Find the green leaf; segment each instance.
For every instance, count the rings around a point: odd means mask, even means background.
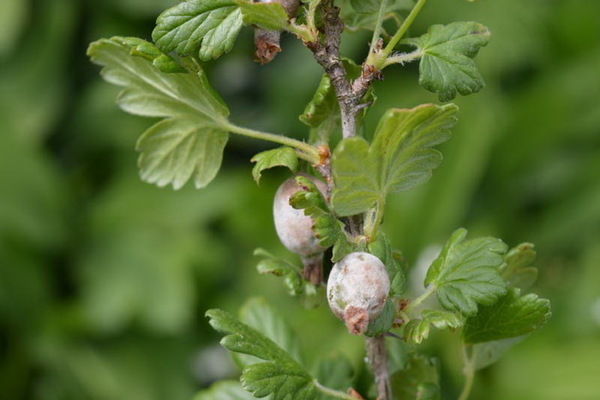
[[[257,271],[261,274],[270,274],[284,277],[284,282],[290,294],[294,296],[300,295],[305,292],[305,283],[301,275],[302,269],[282,259],[276,257],[264,250],[259,248],[254,251],[254,256],[259,256],[264,258],[257,264]]]
[[[250,1],[242,0],[238,0],[237,2],[241,10],[244,24],[249,25],[256,25],[266,30],[272,30],[274,31],[288,28],[288,16],[285,10],[281,4],[276,2],[262,3],[254,3]]]
[[[446,328],[455,329],[463,325],[464,322],[460,315],[452,312],[440,310],[424,310],[421,314],[421,319],[414,319],[408,322],[404,328],[403,332],[403,336],[406,341],[411,341],[418,344],[428,338],[431,325],[441,330]]]
[[[361,13],[370,13],[377,12],[380,6],[381,0],[349,0],[352,6],[356,12]]]
[[[353,367],[349,360],[342,354],[338,354],[320,359],[316,365],[313,374],[320,383],[325,386],[334,389],[345,392],[352,386]],[[318,398],[321,400],[331,400],[330,396],[321,393]]]
[[[436,260],[432,264],[427,273],[424,285],[433,285],[439,301],[442,306],[448,310],[459,312],[467,316],[475,314],[477,310],[477,303],[489,305],[495,302],[498,298],[506,293],[506,284],[500,275],[499,268],[503,261],[503,256],[508,248],[501,240],[489,237],[477,238],[466,241],[467,230],[461,228],[454,232]]]
[[[391,329],[394,322],[395,314],[395,307],[393,302],[389,298],[386,302],[382,311],[377,317],[370,322],[365,333],[366,336],[374,337],[387,332]]]
[[[391,376],[391,382],[395,400],[411,400],[420,399],[435,400],[440,398],[439,381],[439,369],[436,360],[417,354],[411,354],[407,366],[404,370],[397,372]]]
[[[450,139],[450,130],[456,122],[457,107],[453,104],[442,106],[427,104],[411,109],[392,109],[387,111],[380,121],[375,132],[373,142],[370,146],[362,137],[354,137],[342,140],[333,153],[332,166],[335,188],[332,194],[331,203],[334,210],[339,216],[348,216],[365,212],[376,204],[383,206],[388,193],[409,190],[429,179],[433,170],[441,163],[442,157],[440,152],[431,148]]]
[[[505,261],[500,270],[504,279],[508,281],[509,287],[517,287],[523,290],[525,290],[532,286],[536,279],[537,279],[538,271],[536,267],[531,266],[536,257],[536,253],[534,249],[534,245],[530,243],[522,243],[509,251],[505,257]]]
[[[481,343],[473,344],[472,357],[473,366],[475,370],[480,370],[498,361],[503,354],[511,347],[523,340],[527,336],[522,336],[518,337]]]
[[[318,394],[312,376],[294,364],[270,362],[254,364],[246,368],[243,373],[241,379],[243,388],[254,394],[255,397],[262,398],[271,395],[270,400],[285,400],[289,399],[300,400],[311,400],[316,398]]]
[[[378,17],[378,12],[381,1],[376,2],[379,3],[372,12],[359,12],[362,2],[359,0],[342,0],[339,1],[342,12],[342,18],[344,22],[344,27],[352,32],[361,29],[374,30]],[[400,12],[410,10],[414,5],[414,0],[389,0],[384,15],[384,20],[393,19],[399,20],[401,17]],[[372,0],[368,0],[366,4],[375,2]],[[353,7],[356,3],[358,8]]]
[[[150,127],[139,139],[137,147],[141,153],[139,163],[142,180],[162,186],[170,184],[176,189],[180,188],[192,177],[196,187],[201,188],[207,185],[215,176],[220,168],[223,150],[228,138],[226,128],[229,111],[208,84],[203,72],[182,74],[178,73],[164,74],[148,58],[130,55],[132,48],[120,37],[95,41],[89,46],[88,54],[94,62],[103,66],[102,75],[109,82],[126,88],[119,94],[118,101],[121,108],[130,113],[150,117],[164,117],[168,118]]]
[[[434,25],[430,27],[427,33],[418,38],[403,39],[403,43],[415,46],[422,54],[420,65],[420,74],[419,83],[426,89],[438,94],[440,101],[450,101],[455,97],[457,92],[462,95],[466,95],[477,92],[486,85],[473,60],[480,48],[488,43],[490,35],[489,30],[483,25],[473,22],[455,22],[448,25]]]
[[[319,245],[324,248],[333,247],[332,261],[336,262],[352,251],[352,246],[346,234],[344,224],[335,217],[329,208],[322,194],[311,180],[301,176],[297,176],[296,180],[303,189],[296,192],[290,199],[290,205],[297,209],[304,209],[305,215],[311,216],[314,222],[312,228],[316,237],[319,241]]]
[[[467,318],[463,334],[465,343],[479,343],[517,337],[533,332],[543,326],[551,316],[550,303],[547,299],[540,298],[535,294],[528,294],[521,296],[519,289],[512,288],[494,304],[480,307],[479,311],[476,316]]]
[[[316,128],[334,115],[339,119],[338,113],[339,107],[337,99],[330,80],[328,76],[324,74],[313,97],[303,112],[299,117],[300,121],[312,128]]]
[[[256,297],[247,300],[240,310],[240,319],[246,324],[269,338],[282,349],[288,353],[292,358],[300,363],[302,362],[302,357],[298,340],[295,333],[280,314],[271,306],[267,302],[264,298]]]
[[[200,391],[192,400],[254,400],[256,398],[242,388],[239,382],[235,381],[219,381],[210,386],[210,388]]]
[[[252,173],[254,180],[259,183],[262,171],[277,166],[283,166],[289,168],[292,172],[296,171],[298,164],[298,158],[294,149],[287,147],[281,147],[279,148],[270,150],[259,153],[252,157],[251,162],[255,162],[256,164],[253,168]]]
[[[404,272],[401,267],[396,261],[393,250],[386,235],[381,232],[379,232],[375,241],[369,243],[368,248],[370,253],[378,257],[386,267],[390,281],[390,297],[399,296],[404,293],[406,280]]]
[[[224,311],[214,309],[207,311],[206,315],[210,318],[209,322],[214,329],[225,335],[221,341],[222,346],[233,352],[251,355],[265,361],[247,366],[243,369],[241,379],[243,388],[249,391],[256,397],[261,398],[270,395],[272,400],[280,400],[292,398],[296,399],[307,400],[316,398],[317,392],[313,377],[287,353],[268,338],[253,328],[236,320],[232,315]]]
[[[181,66],[171,57],[165,54],[161,51],[153,44],[142,39],[131,37],[118,37],[117,39],[131,48],[130,53],[131,55],[143,57],[153,62],[151,63],[162,72],[169,73],[186,72],[185,68]]]
[[[165,11],[158,17],[152,37],[157,46],[162,50],[166,52],[176,51],[179,55],[186,56],[198,51],[200,59],[205,60],[217,58],[231,49],[242,26],[242,14],[235,0],[187,0]]]

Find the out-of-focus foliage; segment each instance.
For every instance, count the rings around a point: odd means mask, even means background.
[[[276,239],[271,220],[271,197],[287,172],[265,170],[259,188],[252,179],[250,157],[267,147],[251,140],[232,138],[217,178],[206,189],[173,191],[141,183],[137,175],[135,139],[153,123],[121,112],[113,101],[118,90],[103,82],[84,54],[89,41],[116,35],[150,38],[156,16],[176,1],[4,0],[0,2],[0,399],[191,399],[196,390],[219,378],[236,377],[237,372],[203,315],[208,308],[237,309],[246,298],[259,293],[284,314],[299,336],[309,361],[317,354],[343,352],[362,376],[362,340],[343,333],[345,329],[327,309],[305,310],[274,277],[257,274],[253,248],[263,247],[276,256],[289,257]],[[473,398],[551,400],[596,398],[600,389],[600,192],[600,4],[597,0],[497,1],[430,0],[410,35],[421,36],[429,25],[472,19],[491,28],[490,43],[476,59],[487,85],[479,94],[456,99],[461,111],[451,140],[440,147],[445,159],[427,183],[414,191],[394,194],[387,205],[385,228],[394,247],[402,250],[410,265],[417,265],[423,247],[442,244],[457,226],[466,226],[474,236],[497,236],[512,246],[525,241],[536,243],[539,279],[534,290],[553,302],[553,316],[547,326],[513,348],[477,379]],[[308,129],[297,119],[318,86],[321,72],[308,51],[288,36],[282,42],[283,51],[272,64],[262,67],[252,63],[252,33],[244,29],[231,53],[204,66],[210,81],[230,105],[233,122],[304,138]],[[423,102],[437,102],[437,97],[418,86],[418,65],[389,67],[375,89],[378,98],[363,129],[370,138],[383,111],[391,107],[413,107]],[[444,333],[432,333],[426,342],[433,354],[442,354],[440,366],[450,378],[440,383],[446,399],[456,397],[462,380],[453,343]],[[344,51],[357,60],[364,55],[369,36],[357,31],[344,37]]]

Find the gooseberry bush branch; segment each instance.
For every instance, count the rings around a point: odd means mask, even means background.
[[[263,170],[283,166],[295,174],[280,185],[273,203],[275,229],[284,247],[299,256],[299,264],[280,259],[263,249],[257,249],[259,273],[281,276],[288,291],[309,307],[318,304],[325,285],[331,312],[344,323],[350,334],[366,336],[366,358],[373,374],[372,388],[358,394],[351,364],[341,355],[307,362],[300,351],[293,332],[265,299],[249,299],[237,316],[221,310],[209,310],[206,314],[212,327],[224,336],[220,343],[231,352],[241,369],[240,382],[224,381],[198,393],[197,400],[296,399],[440,399],[441,391],[437,361],[416,352],[433,328],[453,330],[461,337],[466,382],[459,399],[468,399],[476,371],[495,362],[505,350],[545,324],[550,316],[549,301],[528,292],[537,275],[534,246],[526,242],[511,249],[502,240],[491,237],[468,238],[466,229],[456,229],[430,266],[419,294],[410,294],[406,287],[408,268],[381,228],[388,195],[409,190],[425,183],[443,160],[437,146],[449,140],[458,116],[458,107],[450,100],[480,91],[485,85],[473,59],[491,36],[486,26],[471,21],[432,26],[420,36],[406,36],[427,0],[185,0],[164,11],[157,19],[151,42],[131,37],[114,37],[93,42],[87,51],[93,62],[102,66],[102,76],[109,82],[124,88],[116,101],[128,113],[161,119],[138,138],[140,176],[144,181],[177,189],[192,181],[196,188],[206,187],[217,175],[230,133],[281,145],[253,156],[253,177],[259,183]],[[324,71],[314,96],[299,118],[307,127],[307,141],[231,124],[228,107],[210,85],[202,65],[230,52],[243,26],[255,30],[256,61],[267,64],[281,51],[280,34],[291,34],[301,41]],[[418,61],[420,86],[438,95],[441,104],[423,104],[408,108],[393,108],[384,112],[371,135],[365,135],[364,118],[376,98],[373,83],[383,79],[384,68]],[[358,63],[339,54],[344,31],[369,30],[373,33],[364,61]],[[387,20],[399,22],[394,33],[387,36]],[[332,268],[322,261],[326,253],[331,258]]]

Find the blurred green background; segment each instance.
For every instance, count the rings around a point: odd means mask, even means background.
[[[271,197],[286,171],[267,171],[259,188],[252,180],[250,157],[268,145],[232,136],[219,177],[205,191],[158,189],[137,179],[135,140],[152,121],[124,114],[115,105],[116,88],[105,83],[84,54],[89,41],[114,35],[149,37],[156,16],[175,0],[1,0],[0,5],[0,399],[184,400],[216,379],[235,376],[236,371],[203,317],[206,309],[218,307],[235,312],[247,298],[259,294],[276,306],[299,333],[308,357],[338,349],[360,366],[363,341],[350,336],[325,306],[309,312],[287,294],[277,278],[257,275],[252,250],[258,246],[288,256],[276,239],[271,220]],[[431,24],[473,19],[490,27],[494,36],[476,59],[488,86],[479,94],[457,99],[462,115],[452,140],[442,148],[446,159],[429,183],[415,191],[392,196],[384,224],[394,243],[414,266],[425,248],[442,243],[456,227],[465,226],[474,235],[496,235],[513,246],[525,240],[536,243],[540,278],[534,290],[552,301],[554,316],[546,327],[509,351],[501,361],[478,375],[472,399],[600,400],[600,22],[600,0],[482,0],[474,4],[461,0],[431,0],[412,30],[419,35]],[[252,32],[245,29],[232,53],[206,66],[210,80],[230,105],[234,122],[302,138],[307,132],[297,118],[316,86],[321,72],[308,51],[289,36],[283,42],[284,52],[264,68],[252,62]],[[369,133],[385,108],[410,107],[437,99],[417,85],[416,65],[386,69],[385,81],[376,83],[378,99],[365,126]],[[448,334],[434,334],[425,347],[430,354],[441,354],[444,398],[455,399],[462,383],[456,343]],[[357,60],[363,57],[370,35],[355,33],[344,37],[344,52]]]

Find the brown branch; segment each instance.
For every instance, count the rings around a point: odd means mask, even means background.
[[[389,377],[387,358],[387,354],[384,335],[378,335],[378,336],[366,338],[367,358],[374,376],[378,395],[378,400],[392,400],[392,392]]]
[[[344,26],[339,14],[340,10],[334,4],[333,0],[324,0],[319,4],[323,17],[323,26],[322,31],[323,37],[314,42],[304,43],[312,51],[316,60],[324,69],[332,83],[340,108],[343,138],[353,137],[357,135],[356,116],[367,105],[361,104],[363,98],[374,81],[382,79],[381,72],[370,65],[363,63],[360,76],[352,81],[348,79],[339,51],[341,36]],[[366,337],[367,357],[375,378],[379,400],[392,400],[392,395],[387,362],[387,353],[383,334],[372,338]],[[346,223],[352,235],[357,236],[363,234],[363,224],[361,216],[355,216],[347,219]],[[319,171],[329,182],[329,189],[333,187],[331,180],[331,170],[329,164],[321,163]],[[380,40],[373,51],[379,51],[384,43]]]

